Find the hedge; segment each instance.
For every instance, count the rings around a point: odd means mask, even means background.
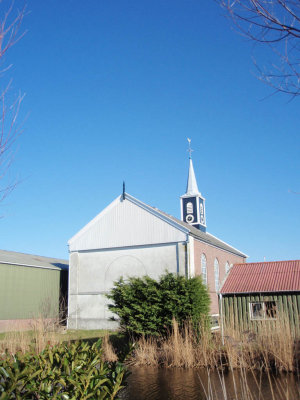
[[[207,288],[202,282],[202,277],[188,278],[170,273],[166,273],[157,281],[147,276],[140,278],[132,277],[125,281],[123,278],[114,283],[114,286],[107,297],[114,302],[108,305],[109,309],[119,317],[121,326],[126,332],[136,335],[166,335],[172,326],[172,319],[175,318],[180,325],[187,320],[191,320],[194,324],[198,324],[205,320],[209,313],[210,299]]]

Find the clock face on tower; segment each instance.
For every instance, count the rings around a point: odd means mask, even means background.
[[[192,223],[194,220],[194,216],[191,214],[190,214],[186,216],[186,222],[188,223]]]

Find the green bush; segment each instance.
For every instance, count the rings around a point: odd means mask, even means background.
[[[29,400],[37,399],[41,400],[48,399],[58,400],[115,399],[121,388],[126,373],[122,363],[110,363],[102,361],[101,342],[100,340],[92,345],[86,342],[77,342],[70,344],[65,343],[52,347],[48,346],[40,355],[33,352],[19,353],[13,356],[6,354],[0,358],[0,400],[16,399]]]
[[[147,335],[163,335],[170,331],[172,324],[172,318],[175,318],[180,325],[187,320],[192,320],[193,324],[198,324],[207,317],[209,311],[210,299],[206,286],[202,283],[202,279],[199,277],[189,279],[183,276],[166,273],[157,281],[147,276],[140,278],[130,278],[125,282],[123,278],[118,281],[107,297],[113,301],[113,304],[109,304],[108,308],[120,318],[121,327],[131,334],[138,335],[142,334]]]

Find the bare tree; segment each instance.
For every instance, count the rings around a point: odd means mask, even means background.
[[[277,91],[287,93],[293,96],[300,96],[300,0],[219,0],[222,6],[226,9],[235,25],[242,34],[256,43],[262,44],[270,47],[275,55],[276,61],[268,66],[260,67],[255,63],[259,71],[259,78]]]
[[[20,125],[16,124],[23,96],[19,94],[12,99],[10,95],[12,80],[6,78],[11,65],[5,66],[6,52],[25,34],[20,32],[21,23],[25,14],[25,6],[20,10],[16,9],[13,1],[9,1],[9,6],[4,10],[1,8],[6,1],[0,0],[0,63],[1,67],[0,72],[0,180],[3,182],[13,158],[13,145],[16,139],[21,132]],[[12,191],[17,182],[7,182],[4,184],[0,185],[0,202]]]

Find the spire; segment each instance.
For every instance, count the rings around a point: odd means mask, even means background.
[[[186,195],[192,195],[199,194],[199,192],[196,179],[192,161],[192,155],[191,140],[190,138],[187,138],[189,146],[188,150],[187,150],[189,153],[189,171],[187,184]]]
[[[188,137],[189,149],[188,147],[189,157],[189,168],[187,184],[186,193],[181,196],[181,220],[206,233],[205,201],[200,192],[198,188],[193,165],[191,154],[193,150],[191,148],[191,141]]]
[[[190,155],[189,160],[189,169],[187,185],[186,191],[186,195],[194,195],[199,194],[199,192],[196,179],[192,160]]]

